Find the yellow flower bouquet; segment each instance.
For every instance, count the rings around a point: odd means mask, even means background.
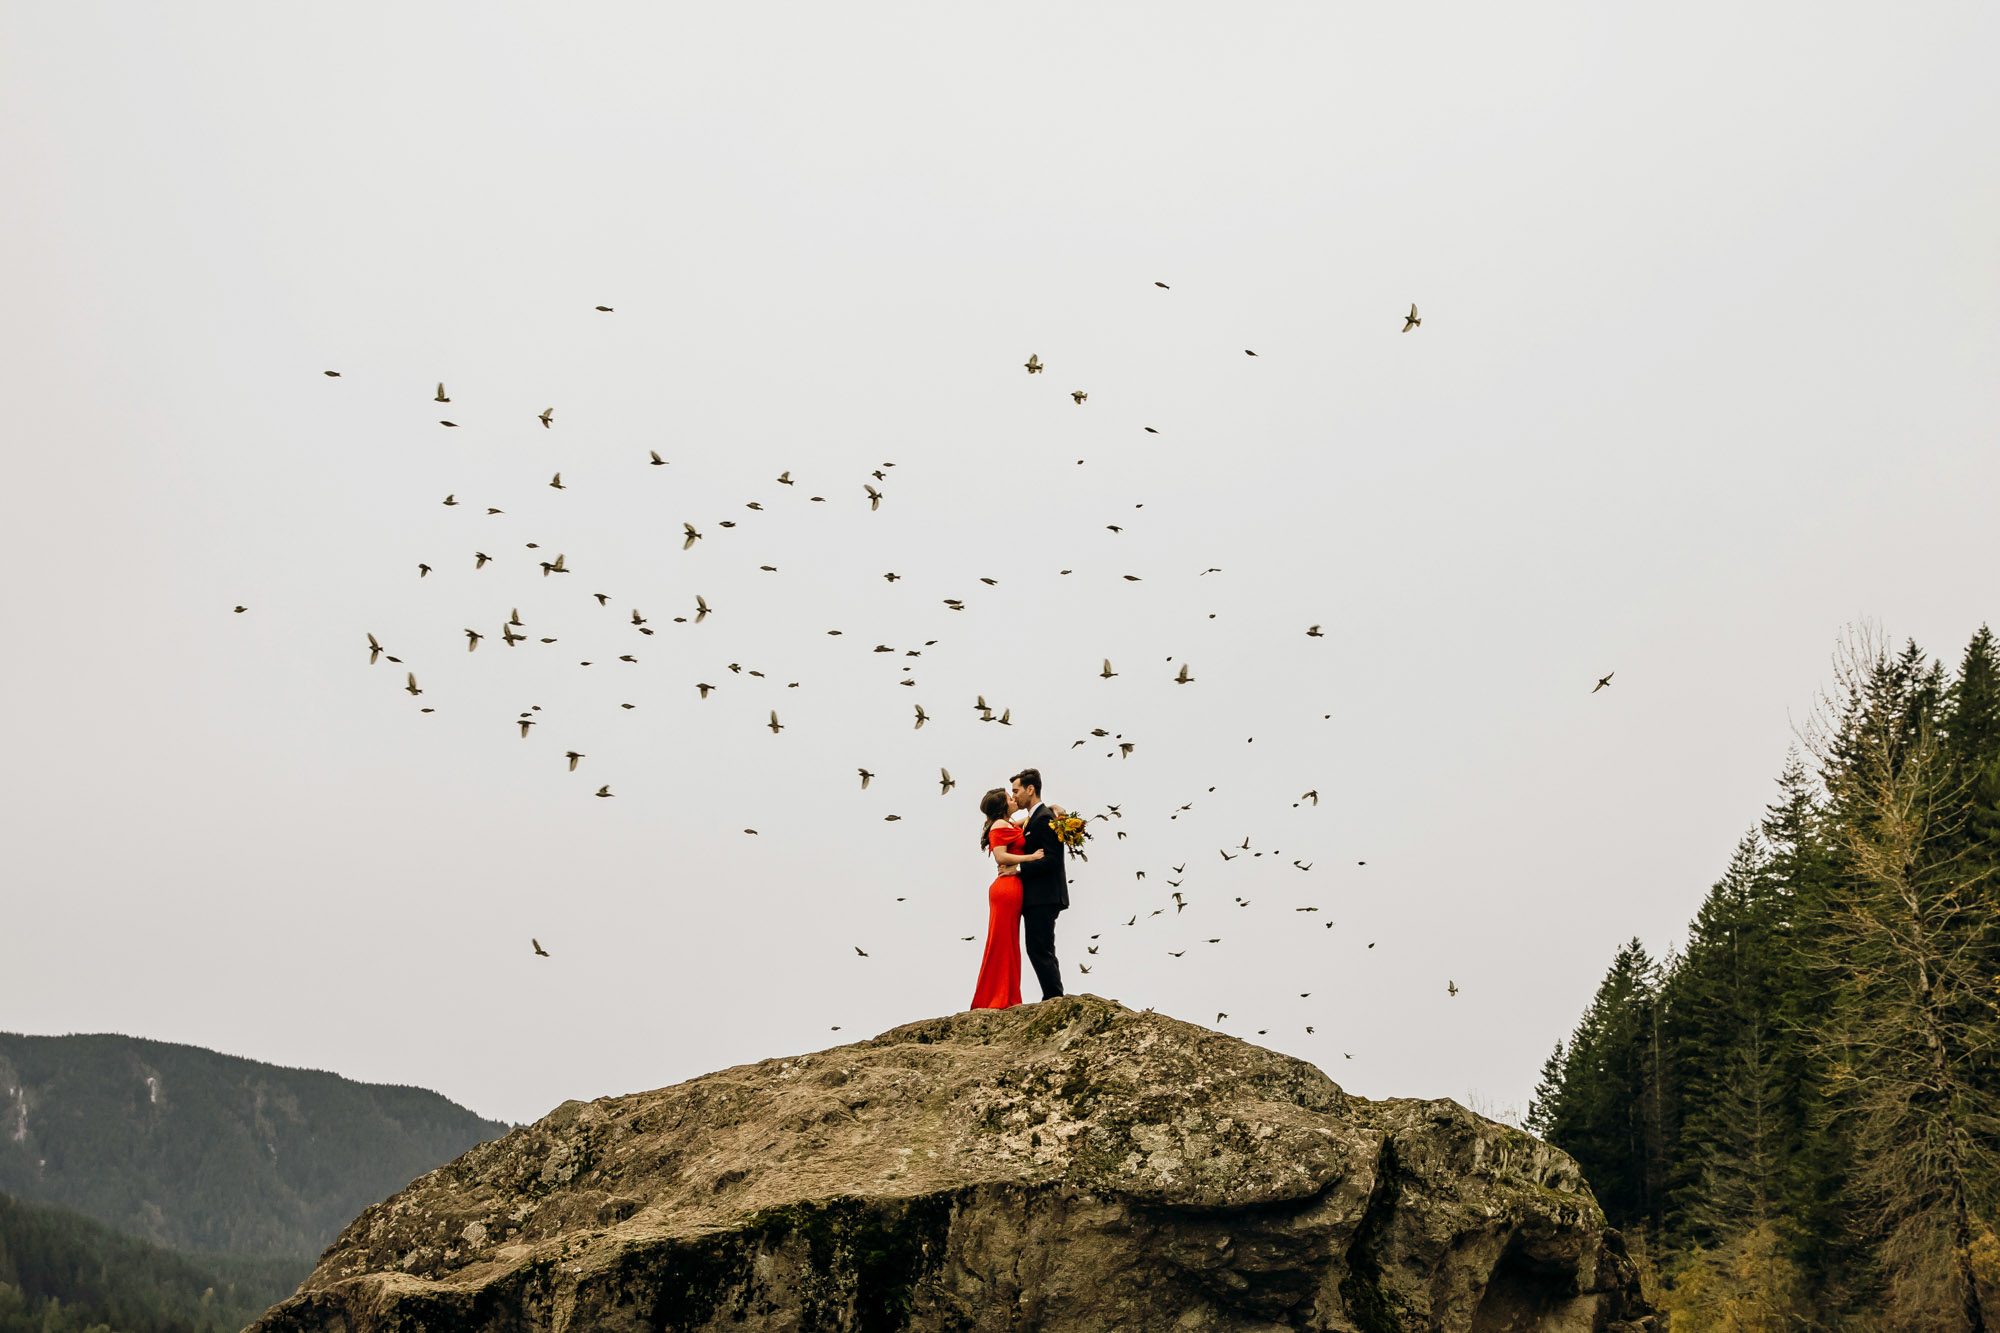
[[[1075,814],[1067,814],[1061,817],[1051,817],[1051,828],[1067,853],[1082,861],[1088,860],[1084,845],[1090,838],[1086,818]]]

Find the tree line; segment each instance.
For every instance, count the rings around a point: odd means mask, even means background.
[[[243,1259],[186,1256],[127,1235],[67,1210],[21,1201],[0,1193],[0,1333],[231,1333],[255,1319],[270,1305],[288,1296],[310,1268],[310,1261],[265,1258]]]
[[[1912,643],[1894,652],[1867,628],[1849,633],[1836,652],[1834,678],[1779,777],[1776,796],[1738,845],[1690,925],[1685,945],[1655,960],[1636,938],[1619,949],[1580,1024],[1546,1061],[1526,1124],[1578,1159],[1613,1224],[1637,1235],[1652,1259],[1676,1333],[1762,1333],[1802,1329],[1983,1333],[2000,1312],[2000,1241],[1994,1232],[2000,1167],[2000,649],[1982,626],[1951,673]]]

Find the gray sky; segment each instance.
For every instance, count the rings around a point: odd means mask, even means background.
[[[1125,812],[1078,871],[1059,935],[1070,984],[1313,1058],[1353,1092],[1521,1103],[1624,937],[1669,944],[1761,809],[1843,623],[1866,616],[1951,658],[1995,603],[1996,18],[1990,7],[1063,6],[75,5],[0,8],[0,359],[6,428],[0,1029],[115,1030],[434,1089],[508,1119],[953,1011],[972,993],[990,866],[974,853],[979,792],[1033,762],[1059,802]],[[419,675],[421,700],[365,652],[371,631]],[[1071,743],[1096,726],[1138,743],[1129,761]],[[497,633],[516,606],[532,640],[509,652]],[[889,461],[879,513],[861,489]],[[981,692],[1013,725],[977,723]]]

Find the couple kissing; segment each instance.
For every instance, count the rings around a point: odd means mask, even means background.
[[[1026,951],[1045,1000],[1064,995],[1054,939],[1056,916],[1069,905],[1063,845],[1052,824],[1067,813],[1042,801],[1042,779],[1037,769],[1027,768],[1013,776],[1008,787],[990,789],[979,802],[983,821],[979,844],[998,864],[998,874],[989,887],[989,927],[982,963],[970,1008],[1005,1008],[1021,1003],[1021,926],[1025,925]]]

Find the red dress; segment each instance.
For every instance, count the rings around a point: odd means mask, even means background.
[[[989,886],[989,928],[983,959],[970,1009],[1003,1008],[1021,1004],[1021,952],[1019,936],[1023,892],[1018,874],[1001,874]],[[1018,854],[1026,839],[1022,830],[1004,822],[989,829],[989,847]]]

